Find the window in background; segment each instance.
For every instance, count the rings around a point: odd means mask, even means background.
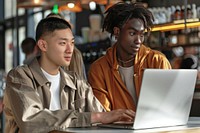
[[[25,9],[23,8],[18,8],[18,16],[20,16],[25,14]]]
[[[40,12],[38,11],[42,11],[42,8],[38,7],[39,8],[34,8],[33,10],[34,12],[38,12],[38,13],[35,13],[34,16],[34,29],[36,29],[36,27],[39,22],[43,17],[42,12]]]
[[[25,27],[20,27],[19,30],[19,54],[20,58],[19,56],[20,62],[19,60],[20,65],[22,65],[25,58],[25,54],[22,52],[21,45],[22,42],[25,38]]]
[[[12,29],[7,29],[9,30],[6,30],[5,34],[6,38],[5,39],[5,55],[6,53],[5,58],[5,69],[6,73],[13,68],[13,56],[14,46],[13,41],[13,37],[12,33],[13,35],[12,31],[13,33]]]
[[[16,0],[6,0],[4,3],[5,7],[4,5],[5,9],[4,7],[5,11],[5,13],[4,11],[5,15],[4,13],[5,19],[12,18],[14,16],[16,16]]]

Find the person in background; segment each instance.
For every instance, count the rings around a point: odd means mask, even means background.
[[[180,69],[197,69],[198,71],[198,76],[197,78],[199,81],[200,77],[199,65],[198,54],[197,56],[198,52],[198,48],[195,46],[188,46],[190,47],[186,47],[182,48],[184,49],[184,54],[180,63]]]
[[[33,38],[29,37],[27,38],[26,38],[22,41],[21,45],[22,51],[25,55],[25,61],[24,59],[23,64],[29,64],[37,54],[38,52],[38,48],[36,44],[36,42]]]
[[[191,47],[186,47],[182,48],[184,49],[184,54],[182,60],[180,64],[180,69],[197,69],[198,67],[198,56],[197,58],[198,51],[197,47],[193,46],[189,46]]]
[[[149,35],[154,19],[152,13],[140,3],[132,3],[120,2],[115,4],[106,10],[106,15],[104,20],[102,29],[108,32],[116,38],[116,43],[110,48],[108,48],[106,54],[95,61],[90,67],[88,75],[88,81],[91,85],[93,89],[94,94],[99,100],[108,112],[109,111],[121,108],[127,109],[136,110],[142,79],[144,69],[149,68],[167,69],[171,69],[170,63],[164,54],[158,51],[151,49],[143,44],[144,40],[146,34]]]
[[[53,130],[64,130],[69,127],[88,127],[95,123],[109,123],[121,120],[132,121],[135,113],[131,110],[125,109],[120,109],[109,112],[101,112],[105,111],[103,107],[93,94],[91,86],[84,80],[80,80],[80,77],[75,73],[71,74],[63,70],[61,66],[68,66],[70,63],[74,47],[74,38],[70,24],[66,21],[60,18],[50,17],[41,20],[38,24],[36,30],[36,39],[37,45],[41,51],[41,55],[37,57],[28,65],[19,66],[13,69],[8,73],[6,83],[5,93],[3,103],[4,101],[4,110],[6,121],[5,133],[46,133]]]
[[[80,50],[75,47],[74,46],[73,56],[72,54],[72,59],[69,66],[65,67],[64,66],[64,70],[75,72],[80,75],[81,79],[87,80],[86,72],[85,67],[83,60],[82,54]],[[51,17],[56,17],[64,19],[64,18],[61,14],[57,13],[58,14],[54,13],[51,13],[47,15],[46,18]]]

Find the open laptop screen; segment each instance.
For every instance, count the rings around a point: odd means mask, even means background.
[[[153,128],[160,127],[158,128],[173,126],[186,125],[188,121],[189,115],[195,87],[197,75],[197,70],[187,69],[172,69],[168,70],[164,69],[145,69],[143,76],[141,89],[137,106],[136,114],[135,119],[133,123],[126,123],[102,124],[98,126],[105,127],[115,128],[142,129]]]
[[[159,127],[169,126],[182,125],[187,124],[194,92],[195,85],[197,76],[197,70],[191,69],[172,69],[168,70],[164,69],[145,69],[144,72],[141,88],[136,114],[134,125],[134,129],[148,128]]]

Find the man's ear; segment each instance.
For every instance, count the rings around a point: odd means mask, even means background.
[[[115,38],[117,40],[119,36],[120,33],[120,29],[118,27],[114,27],[113,29]]]
[[[120,32],[120,29],[118,27],[114,27],[113,29],[115,37],[116,36],[118,36]]]
[[[45,40],[39,39],[37,43],[38,46],[41,51],[46,51],[47,49],[47,42]]]

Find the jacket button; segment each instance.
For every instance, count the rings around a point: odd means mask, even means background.
[[[49,82],[45,84],[48,86],[49,88],[51,84]]]

